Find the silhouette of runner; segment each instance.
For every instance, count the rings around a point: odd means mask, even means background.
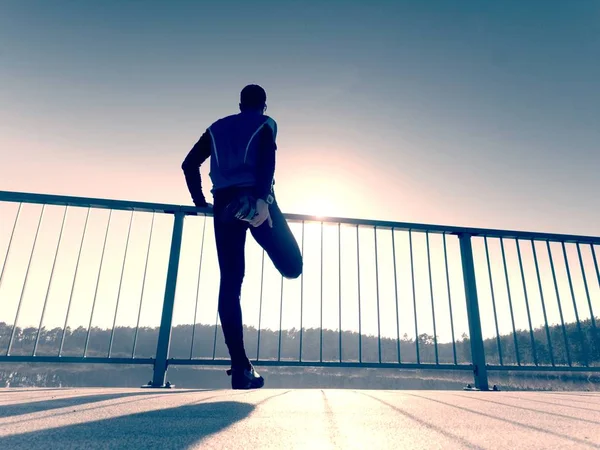
[[[240,297],[245,268],[245,241],[248,228],[256,241],[266,252],[283,277],[291,279],[299,277],[302,273],[303,261],[299,247],[277,203],[274,192],[274,181],[277,125],[273,119],[266,115],[266,92],[259,85],[248,85],[240,92],[240,113],[222,118],[211,125],[192,148],[182,164],[187,186],[196,207],[210,207],[203,194],[199,167],[210,156],[210,175],[213,185],[212,192],[214,200],[214,228],[219,265],[221,273],[218,308],[225,340],[231,359],[231,370],[227,370],[233,389],[246,389],[261,388],[265,383],[246,356],[243,339],[243,327]]]

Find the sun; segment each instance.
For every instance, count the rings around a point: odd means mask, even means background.
[[[309,201],[306,209],[308,214],[313,216],[318,219],[323,219],[331,216],[334,209],[334,205],[333,201],[329,198],[325,197],[319,197],[313,196]]]
[[[309,216],[319,221],[327,218],[338,217],[347,206],[347,198],[344,191],[345,185],[334,178],[336,177],[318,176],[305,176],[302,180],[302,184],[299,190],[298,185],[286,192],[289,208],[295,212]]]

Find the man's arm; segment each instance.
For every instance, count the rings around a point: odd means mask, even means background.
[[[256,189],[255,194],[258,199],[262,199],[266,201],[268,196],[272,193],[272,188],[275,170],[276,160],[276,152],[277,146],[275,140],[275,134],[274,129],[269,126],[263,126],[258,137],[259,138],[258,159],[258,168]]]
[[[193,201],[196,207],[206,207],[207,203],[202,190],[200,167],[204,161],[210,157],[211,153],[211,138],[207,130],[200,138],[187,155],[181,166],[184,174],[187,185]]]

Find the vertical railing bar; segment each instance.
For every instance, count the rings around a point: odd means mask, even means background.
[[[450,280],[449,273],[447,256],[446,233],[443,233],[444,260],[445,264],[445,270],[447,285],[448,296],[450,316],[451,330],[452,339],[453,347],[453,360],[455,365],[457,365],[456,345],[455,340],[455,335],[453,321],[453,316],[451,296]]]
[[[280,311],[279,332],[278,354],[278,361],[281,361],[281,353],[282,333],[282,326],[283,304],[283,291],[284,279],[282,275],[281,277],[280,294]]]
[[[140,300],[136,325],[136,329],[134,335],[134,341],[132,351],[132,359],[136,358],[135,357],[135,353],[137,342],[137,336],[138,336],[141,313],[143,301],[143,297],[145,288],[145,283],[147,274],[147,270],[151,246],[153,233],[153,229],[154,221],[156,213],[153,211],[152,217],[147,250],[141,289]]]
[[[538,365],[537,353],[531,318],[531,316],[528,299],[527,288],[522,261],[519,239],[515,239],[516,241],[517,250],[519,265],[523,287],[524,297],[525,301],[529,327],[530,337],[532,348],[532,353],[534,365]]]
[[[64,326],[62,332],[61,341],[58,354],[59,357],[62,356],[62,352],[65,338],[67,325],[70,312],[71,305],[74,291],[74,287],[77,279],[79,265],[81,254],[87,228],[88,221],[90,213],[90,209],[88,207],[85,222],[77,258],[74,275],[73,282],[71,287],[65,320]]]
[[[378,258],[377,232],[377,227],[374,225],[374,234],[375,256],[375,264],[376,286],[377,313],[378,327],[378,345],[379,363],[383,362],[382,361],[381,354],[381,335],[380,312],[380,302],[379,281]]]
[[[257,345],[257,354],[256,359],[258,362],[259,358],[260,345],[261,323],[262,310],[263,290],[264,272],[264,268],[265,250],[262,251],[261,270],[260,295],[259,312],[258,328]]]
[[[517,365],[521,366],[518,344],[516,328],[514,318],[514,314],[512,304],[512,298],[510,285],[506,261],[504,246],[503,242],[503,238],[501,236],[500,240],[502,255],[503,264],[507,289],[507,292],[509,304],[513,333],[513,338],[515,346],[515,350]]]
[[[166,376],[169,364],[169,353],[173,328],[172,324],[175,300],[177,292],[177,284],[179,269],[181,261],[181,253],[183,233],[185,217],[185,213],[181,211],[175,211],[174,214],[172,232],[171,236],[167,270],[159,330],[155,354],[155,357],[151,387],[159,388],[165,386],[166,382]]]
[[[214,361],[216,358],[216,344],[218,332],[219,312],[219,302],[217,302],[217,305],[215,319],[215,324],[213,340],[213,353],[212,360]],[[262,301],[262,285],[261,287],[261,303]],[[240,298],[239,300],[241,304],[241,291],[240,293]],[[263,259],[264,257],[264,249],[263,251]],[[259,335],[259,340],[260,338],[260,333]],[[240,303],[240,307],[241,309],[241,305]]]
[[[592,255],[597,277],[598,285],[599,289],[600,287],[600,271],[598,266],[598,262],[596,257],[595,248],[593,244],[590,244]]]
[[[395,294],[396,308],[397,330],[397,345],[398,363],[401,364],[401,353],[400,336],[399,313],[399,299],[398,295],[397,274],[396,252],[395,245],[395,236],[394,229],[392,226],[391,230],[392,240],[392,250],[393,262],[394,280]]]
[[[576,244],[582,275],[583,281],[589,308],[592,327],[595,334],[596,332],[596,324],[594,315],[590,296],[585,268],[582,257],[579,243]]]
[[[219,303],[217,303],[216,313],[215,320],[214,336],[213,341],[213,353],[212,360],[215,360],[216,356],[216,349],[217,333],[218,329],[219,313]],[[261,302],[262,300],[262,291],[261,292]],[[264,257],[264,249],[263,251],[263,259]],[[241,303],[241,298],[239,300]],[[241,305],[240,303],[240,307],[241,309]],[[262,289],[262,285],[261,288]]]
[[[559,310],[559,316],[560,314],[562,328],[564,341],[565,341],[565,350],[567,357],[568,365],[572,367],[572,361],[571,361],[569,344],[566,331],[560,298],[558,286],[551,248],[548,239],[546,242],[553,279],[556,294],[557,298],[557,302]]]
[[[410,253],[411,273],[412,285],[413,305],[414,309],[415,329],[415,336],[416,354],[417,364],[420,364],[419,340],[417,314],[416,299],[415,277],[414,270],[413,248],[412,239],[412,231],[413,230],[409,229],[409,245]]]
[[[299,354],[299,362],[302,362],[302,354],[303,332],[303,305],[304,283],[304,270],[301,275],[301,284],[300,307],[300,331]],[[304,246],[305,222],[303,219],[302,223],[301,242],[301,254],[304,259]]]
[[[590,244],[590,249],[592,252],[592,258],[594,261],[594,266],[596,270],[596,276],[598,279],[598,288],[600,288],[600,270],[598,270],[598,260],[596,257],[596,249],[595,249],[593,244]]]
[[[596,273],[597,276],[598,286],[600,289],[600,272],[596,255],[595,250],[595,248],[593,244],[590,244],[590,246],[592,254],[592,258],[593,260]]]
[[[359,337],[358,335],[359,341],[359,363],[362,363],[362,338],[361,315],[361,294],[360,271],[360,255],[359,232],[359,226],[357,223],[356,227],[357,247],[357,269],[358,291],[358,321]]]
[[[549,329],[547,315],[543,293],[543,289],[539,269],[537,254],[534,242],[531,238],[531,243],[533,251],[534,260],[539,289],[543,312],[546,333],[549,349],[551,364],[553,366],[555,366],[551,337]]]
[[[115,312],[113,320],[112,328],[109,345],[108,357],[110,358],[112,353],[112,348],[114,340],[114,337],[116,322],[121,295],[122,285],[126,260],[128,254],[131,232],[132,225],[134,217],[134,210],[132,210],[131,213],[128,232],[127,236],[123,262],[121,272],[118,290],[117,299],[115,307]]]
[[[339,361],[341,364],[343,356],[342,345],[342,315],[341,311],[342,307],[342,286],[341,263],[341,223],[338,223],[338,290],[339,304],[338,317],[339,321],[338,328],[339,350]]]
[[[199,293],[200,283],[202,262],[203,258],[203,251],[205,239],[206,220],[207,216],[204,215],[203,227],[201,243],[201,247],[199,264],[197,282],[196,294],[194,314],[194,318],[193,322],[191,343],[190,354],[190,361],[193,357],[193,350],[195,338],[195,333],[197,316]]]
[[[108,232],[109,234],[111,220],[113,211],[109,209],[109,214],[107,226],[104,238],[103,246],[101,255],[99,269],[95,289],[92,307],[89,324],[84,347],[83,357],[85,358],[87,354],[92,321],[98,292],[99,282],[101,276],[107,240]]]
[[[436,364],[439,364],[439,359],[437,339],[437,332],[435,314],[434,300],[433,287],[431,267],[430,246],[429,231],[426,231],[426,243],[427,249],[428,269],[429,283],[430,287],[430,291],[432,310],[433,325],[434,335],[434,342],[435,356]]]
[[[320,357],[319,361],[323,363],[323,301],[323,222],[321,222],[320,227],[320,269],[321,273],[320,274]]]
[[[65,206],[58,240],[57,245],[54,256],[47,289],[46,291],[44,303],[35,342],[33,351],[31,356],[36,356],[37,350],[38,345],[44,318],[51,288],[58,254],[60,250],[60,246],[62,242],[64,227],[66,221],[68,206]]]
[[[216,356],[216,344],[218,327],[219,313],[218,309],[218,305],[217,303],[217,308],[216,315],[214,332],[213,343],[213,353],[212,360],[215,360]]]
[[[44,204],[42,207],[37,227],[31,252],[29,258],[24,281],[23,284],[20,295],[14,322],[12,327],[11,334],[8,345],[6,356],[10,356],[10,353],[14,338],[17,326],[21,308],[28,281],[28,277],[31,265],[35,251],[40,228],[44,214],[46,205]]]
[[[3,282],[5,269],[7,265],[12,245],[13,239],[18,221],[23,203],[19,203],[19,206],[16,214],[8,244],[7,249],[3,263],[2,269],[0,272],[0,288]]]
[[[571,296],[573,303],[577,326],[578,331],[580,338],[582,347],[582,351],[584,358],[584,365],[588,367],[587,347],[584,335],[581,327],[573,286],[571,274],[564,241],[562,241],[561,244],[563,254],[566,268],[567,275]]]
[[[496,332],[496,338],[498,350],[499,358],[499,362],[502,367],[503,363],[503,360],[501,344],[498,322],[493,282],[493,278],[490,261],[489,253],[487,236],[484,236],[484,242],[486,257],[489,278],[490,286],[491,297],[492,301],[495,324]]]
[[[481,325],[481,316],[479,306],[475,268],[474,266],[475,262],[472,248],[471,235],[467,233],[461,233],[459,236],[462,268],[470,336],[472,365],[475,384],[475,387],[483,391],[488,391],[489,385],[487,371],[486,357]]]
[[[598,261],[596,254],[595,248],[593,244],[590,244],[590,246],[593,258],[595,268],[597,277],[598,285],[600,289],[600,271]]]

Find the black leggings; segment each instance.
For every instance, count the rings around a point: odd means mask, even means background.
[[[245,352],[243,337],[243,325],[240,298],[242,284],[245,272],[245,250],[246,232],[249,228],[252,235],[256,241],[265,251],[283,277],[290,279],[298,278],[302,274],[303,264],[301,252],[284,216],[275,201],[268,207],[274,227],[270,228],[267,220],[259,227],[250,226],[248,222],[237,220],[229,221],[224,219],[224,208],[241,192],[237,190],[228,190],[220,192],[216,191],[214,197],[214,225],[216,244],[221,277],[220,282],[218,309],[225,340],[231,357],[232,367],[240,367],[247,366],[249,362]]]

